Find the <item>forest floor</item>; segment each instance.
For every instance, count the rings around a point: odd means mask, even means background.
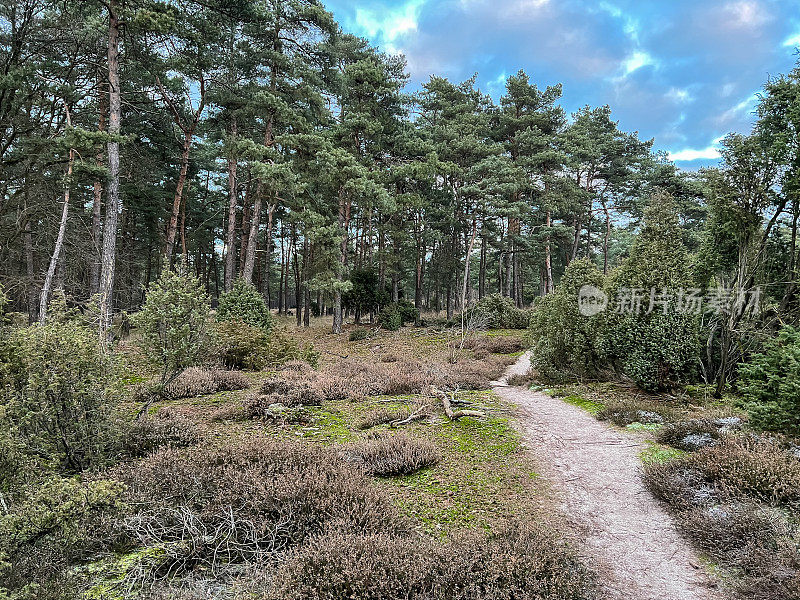
[[[717,583],[705,571],[704,564],[694,553],[686,540],[680,536],[671,518],[644,486],[641,477],[641,454],[649,448],[640,435],[614,429],[580,408],[544,393],[507,385],[508,376],[526,374],[531,367],[527,353],[511,366],[500,381],[495,382],[494,391],[503,400],[519,407],[518,418],[526,445],[541,464],[541,474],[561,496],[565,512],[583,540],[593,568],[601,575],[600,584],[608,599],[665,600],[718,598]]]

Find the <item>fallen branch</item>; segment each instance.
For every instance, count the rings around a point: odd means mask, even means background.
[[[413,421],[422,419],[428,417],[427,410],[429,406],[426,404],[417,410],[413,412],[407,417],[401,420],[394,420],[389,423],[390,427],[395,427],[409,423]]]
[[[439,399],[443,406],[445,413],[450,420],[456,420],[463,417],[486,417],[485,413],[481,411],[471,410],[453,410],[452,405],[454,398],[454,393],[449,398],[447,393],[432,386],[430,388],[433,395]]]

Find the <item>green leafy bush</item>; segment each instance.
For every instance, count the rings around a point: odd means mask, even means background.
[[[18,451],[45,466],[78,471],[98,462],[103,456],[113,436],[112,411],[113,405],[108,393],[109,371],[106,357],[100,351],[97,333],[73,321],[53,322],[14,330],[5,343],[4,380],[3,398],[0,402],[0,443]]]
[[[555,292],[541,299],[534,310],[528,331],[528,337],[532,344],[532,363],[541,374],[552,379],[574,376],[581,377],[596,375],[603,365],[599,351],[600,341],[605,325],[605,315],[601,313],[591,316],[582,315],[579,310],[578,298],[580,288],[586,284],[602,290],[605,276],[586,258],[570,262]]]
[[[414,305],[414,304],[407,300],[401,299],[396,303],[399,312],[400,312],[402,324],[415,323],[419,320],[420,314],[418,309]]]
[[[133,322],[138,330],[137,343],[143,354],[159,372],[154,394],[161,396],[165,386],[187,368],[200,364],[205,357],[210,307],[209,299],[199,279],[164,270],[159,279],[151,285],[141,311],[133,316]]]
[[[786,432],[795,435],[800,435],[800,331],[790,326],[784,326],[776,338],[769,340],[765,345],[763,351],[752,356],[749,361],[740,366],[738,386],[746,402],[752,424],[763,429]]]
[[[273,324],[273,319],[262,295],[250,284],[243,279],[238,279],[231,290],[221,295],[216,314],[217,321],[237,321],[266,330],[270,329]]]

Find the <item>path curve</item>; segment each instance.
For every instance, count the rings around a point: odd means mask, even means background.
[[[492,383],[496,394],[520,408],[520,422],[526,442],[543,464],[543,474],[562,495],[567,516],[579,530],[593,565],[599,572],[603,598],[618,600],[718,600],[721,596],[713,579],[705,573],[701,563],[687,543],[678,533],[671,518],[641,482],[639,453],[645,446],[634,437],[615,430],[578,408],[544,394],[508,385],[507,380],[512,375],[526,373],[530,367],[530,358],[527,352],[508,369],[502,379]]]

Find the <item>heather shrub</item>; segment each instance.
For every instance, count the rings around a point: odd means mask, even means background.
[[[221,295],[216,313],[216,318],[218,322],[237,321],[268,331],[274,323],[270,312],[262,295],[250,284],[241,278],[236,280],[231,290]]]
[[[136,457],[148,454],[164,446],[177,447],[188,447],[199,443],[203,438],[201,433],[193,421],[168,409],[162,409],[154,415],[145,416],[132,422],[123,433],[122,444],[125,454]]]
[[[161,546],[165,552],[163,568],[175,573],[190,570],[196,566],[256,560],[270,553],[290,549],[330,527],[343,528],[356,533],[386,532],[392,534],[403,533],[407,527],[390,501],[367,482],[362,474],[339,459],[331,449],[261,439],[221,449],[191,448],[186,450],[162,449],[138,462],[118,468],[117,477],[128,487],[124,498],[134,513],[125,522],[126,534],[131,543],[148,547]]]
[[[137,343],[142,354],[157,371],[158,375],[152,391],[155,396],[161,396],[166,386],[187,368],[200,364],[205,357],[207,337],[207,325],[210,308],[208,296],[198,278],[183,276],[165,269],[158,280],[151,285],[141,311],[132,317],[138,332]]]
[[[204,369],[192,366],[184,371],[164,388],[163,393],[164,397],[172,400],[184,398],[189,398],[217,393],[223,391],[229,391],[245,389],[251,387],[251,380],[241,372],[221,369]]]
[[[769,438],[749,435],[727,436],[714,446],[702,450],[692,455],[692,464],[697,468],[723,492],[731,496],[742,495],[775,505],[786,505],[800,508],[800,460],[782,447],[777,441]]]
[[[754,426],[768,430],[780,431],[795,435],[800,435],[800,331],[790,326],[784,326],[776,337],[766,342],[763,351],[754,355],[745,363],[740,366],[738,385],[750,414],[750,421]]]
[[[109,391],[109,367],[105,355],[99,351],[97,333],[73,321],[53,322],[12,331],[5,345],[3,398],[0,402],[0,442],[43,466],[78,471],[98,463],[104,456],[114,436],[112,413],[114,403]]]
[[[659,431],[656,436],[657,441],[685,451],[694,451],[704,447],[715,445],[725,432],[722,428],[715,424],[713,420],[707,419],[693,419],[668,424]]]
[[[378,425],[386,424],[407,418],[411,413],[407,410],[392,410],[383,408],[370,411],[363,416],[357,423],[357,428],[364,430],[369,429]]]
[[[352,462],[360,466],[365,472],[378,476],[408,475],[424,468],[437,464],[440,459],[440,454],[434,443],[424,440],[410,437],[403,433],[378,435],[353,444],[345,450],[345,456]]]
[[[510,354],[524,350],[526,348],[521,337],[499,336],[496,337],[487,338],[486,344],[487,352],[499,354]]]
[[[434,600],[583,600],[594,597],[592,576],[580,563],[573,551],[555,537],[545,524],[526,523],[507,526],[494,533],[475,531],[463,532],[444,542],[438,542],[419,534],[399,538],[380,534],[354,534],[342,533],[315,537],[307,545],[293,553],[279,568],[270,598],[316,600],[336,600],[343,598],[386,600],[404,600],[408,598],[423,598]]]

